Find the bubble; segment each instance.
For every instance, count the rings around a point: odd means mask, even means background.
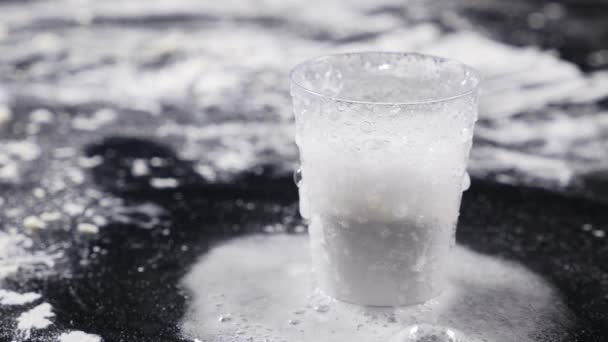
[[[368,121],[364,121],[361,125],[361,131],[365,133],[370,133],[374,131],[372,123]]]
[[[224,314],[226,315],[222,315],[218,317],[218,321],[221,322],[227,322],[232,320],[232,318],[230,314]]]
[[[297,168],[299,169],[295,170],[293,176],[294,182],[298,187],[301,185],[302,177],[302,173],[301,168]]]
[[[471,130],[465,127],[461,131],[461,136],[464,141],[468,141],[470,138],[471,134]]]
[[[411,325],[400,332],[389,341],[392,342],[479,342],[476,340],[470,339],[463,333],[455,329],[447,327],[427,324]]]
[[[400,113],[401,111],[401,107],[397,105],[393,105],[389,110],[389,114],[390,116],[394,116]]]
[[[462,191],[465,191],[469,189],[470,187],[471,182],[469,174],[465,171],[463,178],[462,185]]]

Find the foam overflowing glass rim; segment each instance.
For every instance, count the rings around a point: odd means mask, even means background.
[[[401,105],[405,106],[410,105],[421,105],[446,102],[467,96],[478,90],[483,80],[480,73],[475,69],[455,59],[441,57],[434,55],[415,52],[379,51],[362,51],[358,52],[353,52],[326,54],[315,57],[304,61],[298,64],[291,69],[289,76],[291,83],[300,89],[311,94],[328,100],[347,103],[367,105],[390,106]],[[367,55],[387,55],[405,57],[415,57],[431,59],[444,63],[454,63],[463,69],[464,75],[463,80],[470,79],[474,81],[471,87],[462,92],[458,92],[454,95],[419,101],[393,101],[389,102],[377,101],[370,101],[351,99],[344,97],[327,95],[309,88],[303,85],[296,80],[296,74],[302,71],[307,67],[313,63],[324,59],[354,56],[363,57]]]

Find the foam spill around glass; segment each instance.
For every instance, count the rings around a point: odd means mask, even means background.
[[[217,246],[201,257],[180,282],[189,295],[186,313],[182,320],[181,331],[187,337],[212,342],[266,341],[271,342],[327,342],[356,341],[379,342],[411,342],[413,338],[435,335],[448,338],[447,330],[454,332],[455,337],[466,335],[467,339],[457,342],[556,342],[567,333],[573,317],[556,289],[539,276],[518,264],[477,253],[457,245],[449,262],[446,288],[440,297],[419,305],[390,308],[365,307],[337,301],[316,291],[311,269],[310,252],[307,235],[272,234],[236,238]],[[415,326],[420,328],[414,332],[410,331]]]

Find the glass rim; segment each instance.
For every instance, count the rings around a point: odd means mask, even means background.
[[[369,50],[367,51],[347,52],[333,53],[321,55],[311,58],[299,63],[292,68],[289,74],[291,84],[296,86],[304,91],[316,96],[332,101],[366,105],[392,106],[397,105],[420,105],[446,102],[468,96],[478,90],[483,80],[481,73],[472,67],[455,59],[447,58],[434,55],[416,52],[382,51],[384,50]],[[476,79],[476,83],[469,89],[465,91],[457,93],[454,95],[427,100],[419,101],[397,101],[391,102],[371,101],[357,100],[323,94],[317,91],[308,88],[297,82],[294,75],[298,71],[304,68],[311,63],[319,60],[323,58],[356,55],[362,55],[381,54],[403,56],[416,56],[424,58],[429,58],[445,62],[450,62],[458,64],[465,72],[469,72]]]

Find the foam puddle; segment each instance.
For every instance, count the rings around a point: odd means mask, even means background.
[[[432,324],[455,328],[465,333],[471,341],[505,342],[556,341],[566,333],[571,316],[555,289],[538,276],[518,264],[479,254],[459,246],[454,249],[449,270],[449,286],[440,297],[421,305],[398,308],[377,308],[363,307],[335,301],[315,291],[311,275],[307,235],[257,235],[232,240],[215,248],[199,260],[182,280],[182,284],[191,294],[191,301],[186,315],[182,321],[181,329],[184,336],[209,342],[251,341],[328,342],[355,341],[410,341],[402,338],[407,326]]]

